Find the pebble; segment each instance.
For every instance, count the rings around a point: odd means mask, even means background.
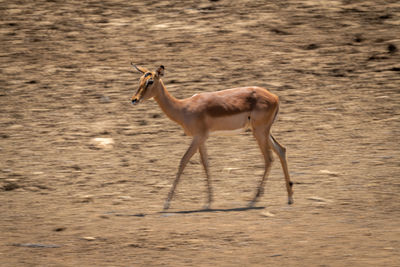
[[[100,149],[112,149],[114,145],[115,142],[114,141],[112,138],[95,138],[91,139],[91,145],[92,145]]]
[[[306,199],[318,202],[330,202],[332,201],[316,196],[311,196],[313,197],[309,197]]]
[[[81,238],[87,241],[93,241],[97,239],[94,237],[86,236],[88,237],[83,237]]]
[[[237,168],[231,167],[227,167],[223,169],[224,172],[231,173],[231,172],[239,169],[240,168]]]
[[[320,170],[319,172],[323,174],[326,174],[332,176],[339,176],[339,174],[340,173],[327,170]]]
[[[273,217],[276,215],[268,211],[265,211],[261,213],[262,216],[267,217]]]
[[[74,198],[75,199],[74,202],[77,203],[88,203],[94,201],[94,196],[92,195],[75,195]]]
[[[119,196],[118,198],[122,200],[132,200],[132,197],[130,196]]]

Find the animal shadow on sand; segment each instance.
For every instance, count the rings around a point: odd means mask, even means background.
[[[162,211],[158,213],[165,214],[184,214],[203,213],[223,212],[236,212],[252,210],[256,210],[265,209],[265,207],[261,206],[257,207],[249,207],[229,208],[219,208],[213,209],[215,208],[208,208],[192,210],[174,211]]]
[[[207,213],[228,212],[237,212],[253,210],[259,210],[267,208],[263,206],[257,206],[259,207],[253,206],[255,207],[250,207],[228,208],[207,208],[191,210],[175,211],[163,211],[152,213],[134,213],[136,214],[122,213],[108,212],[105,214],[113,214],[114,216],[125,217],[142,217],[154,215],[158,215],[169,216],[183,214]]]

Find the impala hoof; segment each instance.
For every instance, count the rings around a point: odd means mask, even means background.
[[[167,202],[165,202],[163,209],[163,211],[165,211],[169,209],[170,204],[167,200]]]
[[[203,206],[203,210],[208,211],[206,210],[211,210],[211,205],[209,204],[207,204]]]
[[[252,200],[254,201],[250,201],[248,205],[248,209],[249,208],[255,207],[254,206],[256,202],[257,201]]]
[[[294,203],[293,197],[289,197],[288,200],[288,204],[290,205]]]

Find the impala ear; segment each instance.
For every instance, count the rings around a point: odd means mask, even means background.
[[[131,65],[138,71],[142,73],[145,73],[149,71],[145,68],[143,67],[141,67],[136,65],[131,62]]]
[[[163,65],[161,65],[161,66],[157,68],[156,73],[157,76],[160,77],[164,76],[164,71],[165,69]]]

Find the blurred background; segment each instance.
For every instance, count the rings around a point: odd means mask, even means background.
[[[244,266],[278,266],[290,264],[314,266],[395,266],[399,263],[400,131],[400,3],[396,1],[245,1],[214,0],[210,1],[76,1],[0,1],[0,214],[0,255],[3,266],[160,266]],[[213,137],[207,142],[215,197],[214,212],[197,212],[206,201],[205,178],[198,156],[193,157],[186,169],[171,208],[185,213],[159,214],[180,160],[190,142],[181,129],[167,118],[153,100],[134,107],[129,100],[138,86],[139,74],[130,66],[130,62],[152,69],[164,64],[166,88],[177,98],[189,97],[196,93],[253,85],[263,86],[281,98],[280,115],[273,129],[274,135],[288,150],[289,170],[294,182],[295,204],[287,207],[285,185],[279,161],[275,161],[258,209],[240,210],[251,198],[264,169],[262,158],[251,132],[229,137]]]

